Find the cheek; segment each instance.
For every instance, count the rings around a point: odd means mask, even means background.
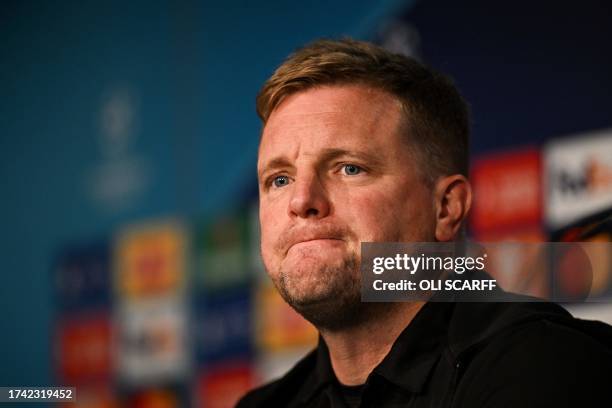
[[[351,204],[346,206],[345,212],[347,224],[357,235],[361,242],[372,241],[380,241],[392,238],[389,234],[393,234],[393,229],[397,226],[394,203],[387,195],[381,192],[370,192],[366,194],[353,195],[346,202]]]
[[[427,234],[430,217],[432,216],[430,207],[427,203],[427,197],[417,197],[405,191],[395,191],[389,188],[383,191],[370,192],[366,194],[352,196],[349,201],[351,205],[347,211],[348,215],[347,220],[349,225],[358,236],[361,241],[400,241],[427,240]]]

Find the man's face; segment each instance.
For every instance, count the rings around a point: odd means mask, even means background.
[[[317,326],[336,326],[358,312],[360,301],[360,278],[359,267],[361,242],[392,242],[433,241],[435,228],[435,210],[432,193],[422,180],[414,155],[401,131],[401,108],[396,98],[386,92],[357,85],[336,85],[316,88],[296,93],[286,98],[272,113],[263,131],[259,150],[258,167],[260,201],[261,251],[266,269],[285,300]]]

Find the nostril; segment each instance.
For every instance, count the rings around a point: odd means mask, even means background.
[[[306,211],[307,216],[316,216],[320,213],[319,212],[318,210],[314,208],[311,208]]]

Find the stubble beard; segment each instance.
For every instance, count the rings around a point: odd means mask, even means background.
[[[359,260],[356,254],[345,255],[339,265],[325,265],[314,267],[316,271],[305,271],[299,273],[281,268],[274,283],[284,300],[307,320],[320,330],[335,331],[346,329],[360,324],[369,316],[367,303],[361,303],[361,277],[359,269]],[[311,280],[305,283],[304,279]]]

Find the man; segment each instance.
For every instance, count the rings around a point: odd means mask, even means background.
[[[573,320],[561,307],[546,303],[450,303],[421,302],[361,303],[359,262],[361,242],[444,242],[458,239],[473,197],[467,177],[469,121],[467,105],[449,79],[412,59],[388,52],[368,43],[344,40],[315,42],[291,55],[264,85],[257,98],[257,111],[263,123],[258,162],[262,258],[269,274],[283,298],[320,331],[319,346],[281,379],[246,395],[238,407],[299,407],[560,406],[581,405],[612,400],[607,387],[612,379],[612,353],[605,343],[611,339],[607,326]]]

